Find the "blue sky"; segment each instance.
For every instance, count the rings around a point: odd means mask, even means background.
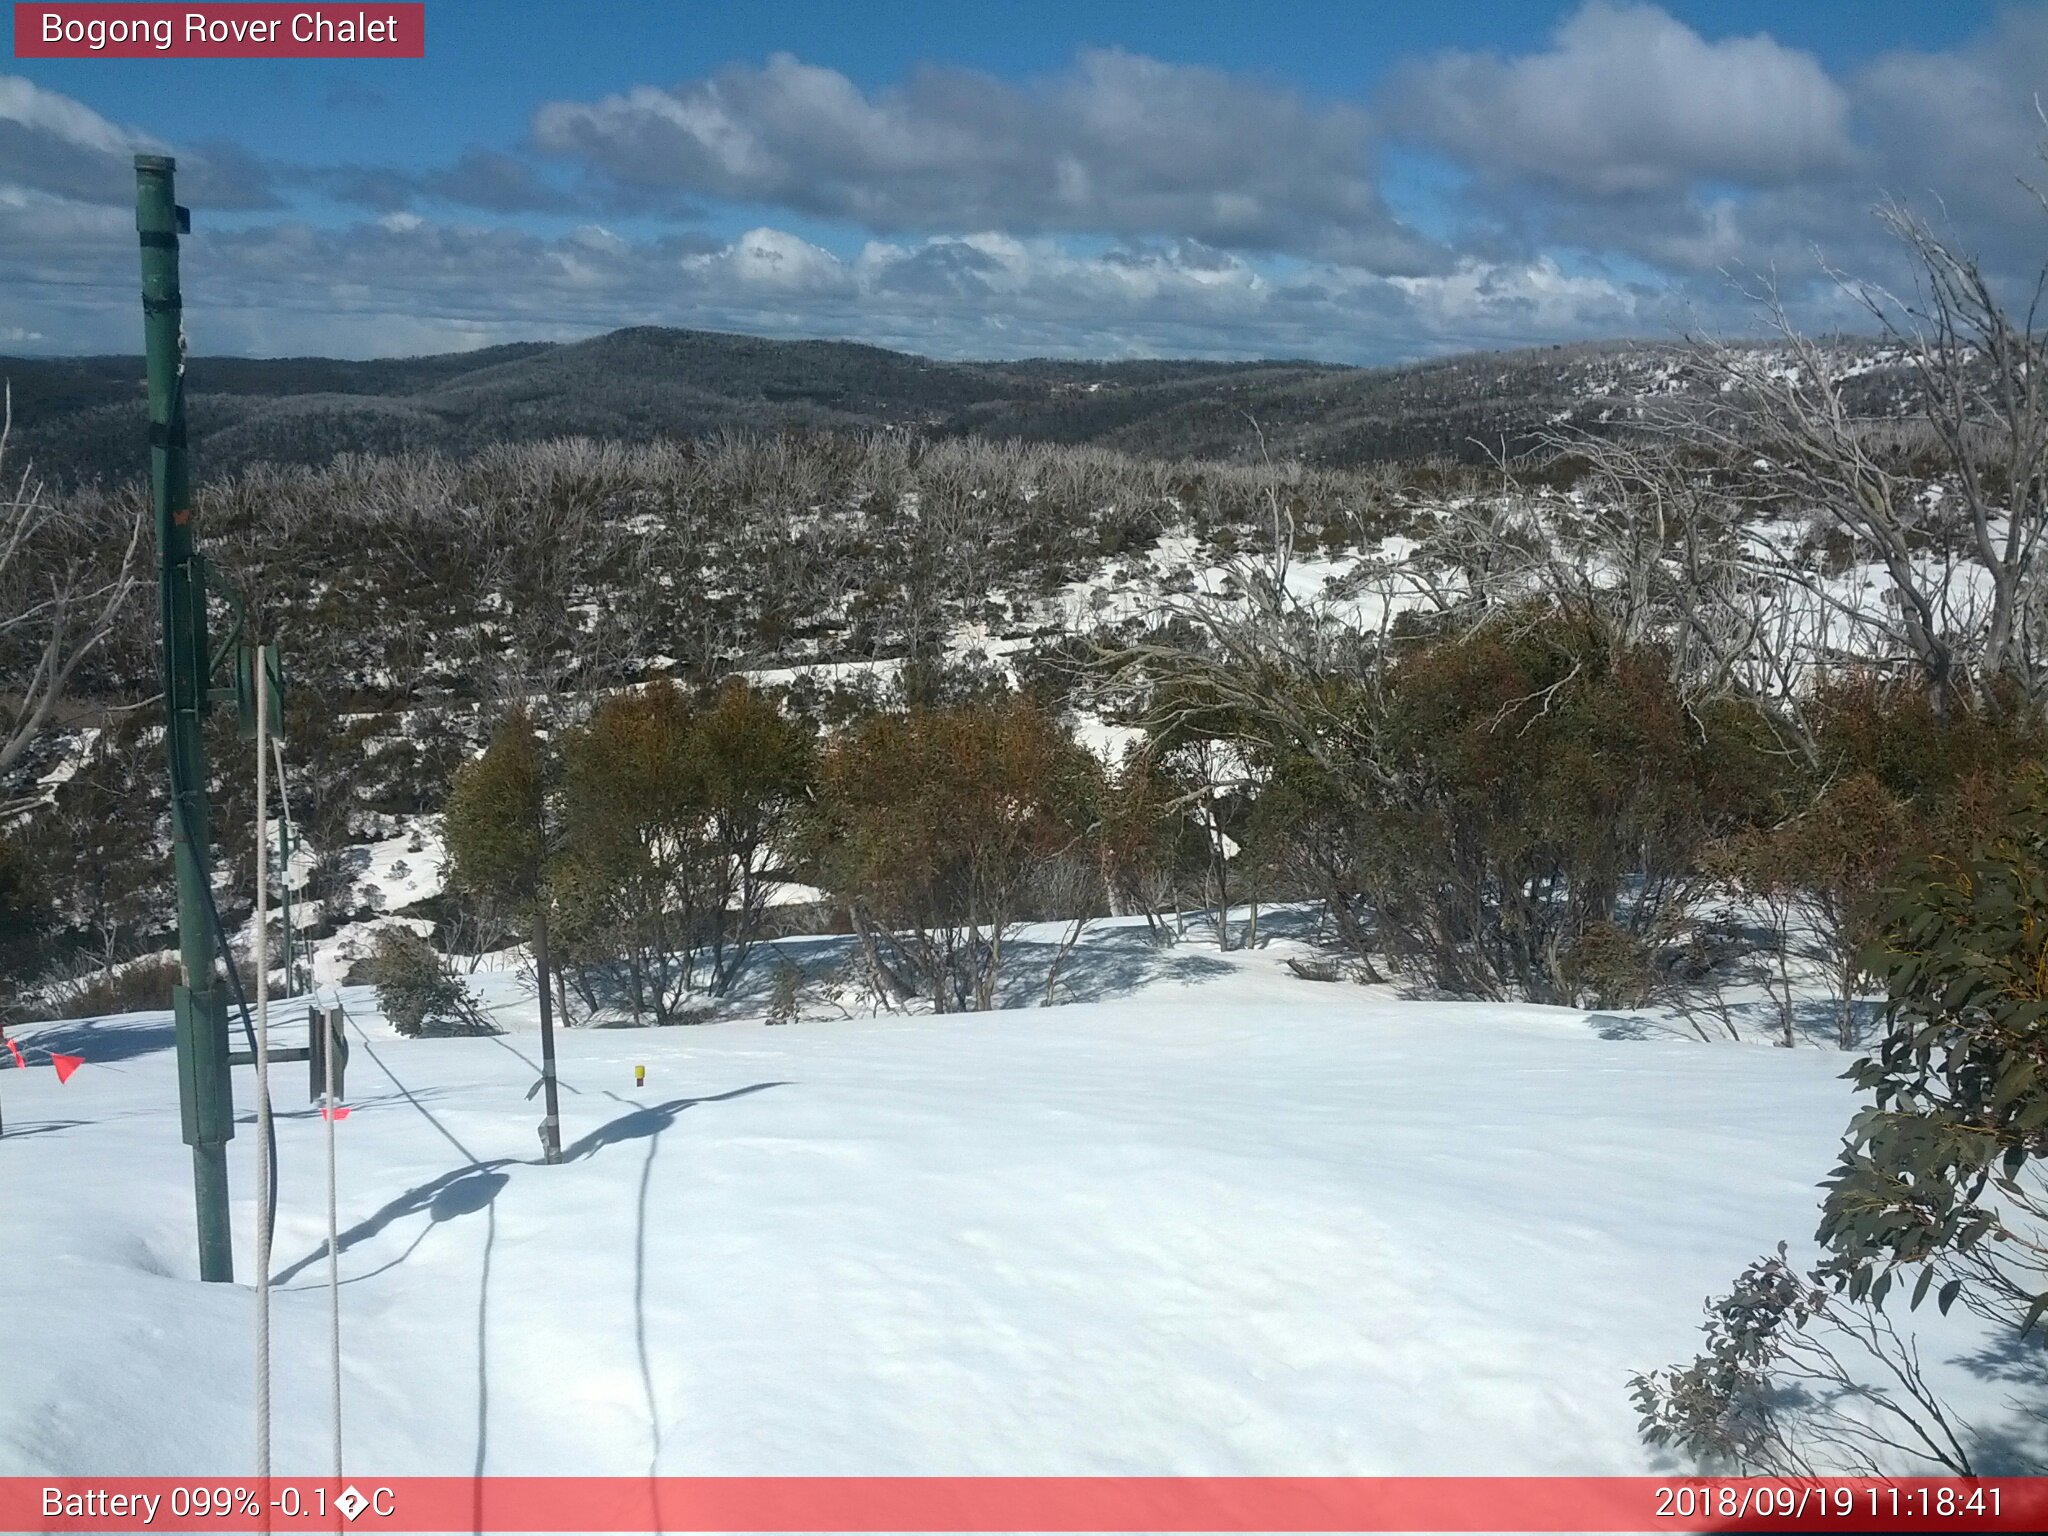
[[[870,340],[940,355],[1310,355],[1373,363],[1454,350],[1748,323],[1731,281],[1770,273],[1804,320],[1824,326],[1854,318],[1818,261],[1882,281],[1898,277],[1897,256],[1868,210],[1886,192],[1937,210],[2004,280],[2020,282],[2047,246],[2048,221],[2023,188],[2042,129],[2031,98],[2048,78],[2048,5],[1941,4],[1275,3],[529,4],[505,0],[429,0],[425,61],[16,61],[0,67],[0,351],[79,352],[130,348],[126,157],[139,147],[177,152],[197,226],[187,259],[196,346],[208,351],[372,354],[451,349],[651,323]]]

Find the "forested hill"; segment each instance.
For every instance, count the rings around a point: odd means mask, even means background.
[[[1594,422],[1665,374],[1661,350],[1619,343],[1477,354],[1393,368],[1361,369],[1306,362],[944,362],[850,342],[780,341],[699,331],[637,327],[570,344],[518,344],[443,356],[378,360],[193,358],[187,384],[197,472],[205,479],[257,461],[324,463],[340,452],[469,451],[493,442],[580,436],[632,440],[740,429],[898,430],[1110,446],[1140,455],[1229,458],[1259,449],[1332,466],[1440,454],[1470,459],[1569,420]],[[137,474],[143,437],[143,362],[136,357],[0,358],[0,373],[13,389],[16,440],[44,477],[59,484]]]

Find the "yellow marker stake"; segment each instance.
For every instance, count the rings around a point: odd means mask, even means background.
[[[636,1065],[635,1070],[636,1087],[645,1087],[646,1073],[646,1069],[644,1065]]]

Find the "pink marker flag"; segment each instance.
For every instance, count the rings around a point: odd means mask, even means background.
[[[27,1065],[18,1044],[10,1038],[4,1041],[13,1056],[17,1067],[26,1070]]]
[[[80,1067],[85,1064],[85,1059],[78,1056],[56,1053],[52,1053],[51,1061],[61,1083],[68,1082],[69,1077]]]
[[[321,1114],[323,1118],[337,1121],[347,1118],[351,1112],[350,1106],[341,1106],[323,1107]]]

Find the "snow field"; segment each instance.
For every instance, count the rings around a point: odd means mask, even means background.
[[[510,969],[478,978],[509,1034],[498,1040],[398,1040],[357,988],[345,1000],[364,1031],[348,1073],[355,1113],[340,1125],[348,1465],[385,1476],[413,1473],[1034,1474],[1631,1473],[1660,1467],[1636,1437],[1626,1377],[1692,1353],[1702,1299],[1781,1237],[1804,1240],[1851,1098],[1834,1052],[1601,1038],[1579,1011],[1410,1001],[1373,989],[1302,982],[1280,968],[1284,942],[1254,952],[1191,954],[1106,1001],[986,1015],[562,1033],[566,1165],[537,1164],[533,1008]],[[250,1295],[193,1280],[189,1162],[179,1141],[168,1019],[137,1015],[23,1033],[94,1059],[64,1088],[45,1069],[6,1075],[0,1246],[0,1473],[234,1473],[250,1466]],[[278,1470],[321,1472],[327,1447],[321,1121],[305,1110],[302,1073],[278,1072],[283,1194],[275,1258]],[[252,1262],[255,1138],[248,1116],[231,1150],[242,1277]],[[1989,1402],[1976,1377],[1948,1370],[1943,1384]],[[1090,942],[1126,946],[1142,930],[1111,925]],[[1953,1320],[1934,1359],[1959,1353],[1965,1325]]]

